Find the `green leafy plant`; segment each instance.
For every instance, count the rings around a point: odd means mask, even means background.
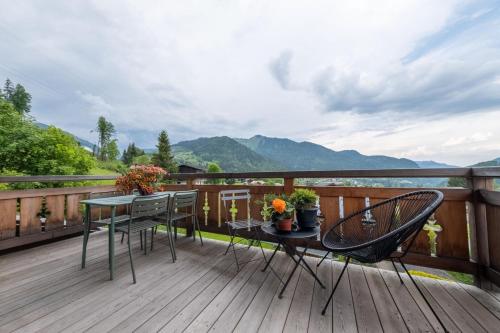
[[[296,209],[314,208],[318,199],[318,197],[315,192],[315,191],[308,189],[297,189],[291,194],[290,199],[290,203],[293,204]]]
[[[37,217],[42,218],[46,218],[51,214],[50,210],[48,210],[47,204],[45,198],[42,202],[42,204],[39,212],[37,213]]]
[[[263,200],[257,200],[256,203],[263,205],[263,209],[260,213],[267,219],[269,218],[273,221],[281,220],[285,219],[289,219],[293,217],[294,207],[290,202],[288,198],[285,194],[265,194]]]

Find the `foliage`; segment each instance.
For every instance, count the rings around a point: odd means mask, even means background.
[[[117,160],[120,153],[116,139],[112,139],[114,140],[111,140],[106,149],[106,153],[109,161],[115,161]]]
[[[222,168],[215,162],[209,162],[207,168],[207,173],[219,173],[223,172]],[[206,182],[206,184],[221,184],[225,181],[222,179],[207,179]]]
[[[163,168],[170,172],[177,172],[177,166],[174,161],[167,132],[164,129],[159,135],[158,140],[158,144],[156,145],[158,152],[153,155],[151,160],[153,164]]]
[[[288,219],[292,218],[294,209],[293,205],[288,201],[283,200],[285,199],[280,198],[276,198],[271,202],[271,206],[269,207],[271,219],[274,221]]]
[[[114,159],[116,159],[118,153],[114,152],[118,150],[115,141],[113,145],[112,142],[113,142],[112,137],[116,132],[113,124],[105,119],[105,117],[101,116],[98,119],[96,130],[98,133],[98,150],[97,154],[98,158],[103,161],[108,160],[112,160],[110,153],[111,148],[111,154],[114,154]],[[112,147],[109,146],[112,145]]]
[[[123,174],[127,172],[129,168],[122,161],[118,160],[113,160],[115,161],[97,161],[97,167],[91,170],[91,174],[108,175],[119,174]]]
[[[285,170],[279,163],[271,160],[255,152],[231,138],[225,136],[221,137],[201,138],[195,140],[180,142],[172,147],[175,156],[175,160],[180,164],[186,164],[203,168],[210,162],[217,161],[223,170],[230,172],[272,171]]]
[[[128,145],[127,149],[123,151],[122,158],[123,163],[128,166],[132,165],[133,162],[135,157],[144,155],[145,153],[143,150],[135,146],[135,143],[132,143]]]
[[[35,125],[31,119],[24,116],[16,111],[10,102],[0,99],[0,169],[5,169],[29,175],[55,175],[86,174],[95,164],[94,160],[86,150],[80,146],[72,136],[52,126],[42,129]]]
[[[44,198],[42,202],[42,204],[40,210],[37,214],[37,217],[42,218],[47,218],[51,213],[47,206],[46,198]]]
[[[133,161],[133,165],[147,165],[152,164],[151,161],[151,156],[146,154],[142,155],[139,156],[135,157],[134,157]]]
[[[309,208],[313,207],[315,206],[318,199],[318,197],[315,192],[315,191],[308,189],[297,189],[291,194],[290,198],[290,202],[294,205],[296,209]]]
[[[127,174],[117,178],[116,183],[118,189],[126,193],[131,193],[133,189],[137,189],[143,194],[152,194],[154,190],[152,185],[157,182],[158,182],[159,178],[167,174],[167,172],[162,168],[149,165],[138,165],[136,166],[132,166]]]
[[[0,91],[0,95],[6,100],[4,101],[10,102],[14,108],[19,114],[24,115],[30,112],[31,108],[31,96],[25,89],[21,84],[16,84],[14,87],[12,82],[7,78],[5,82],[3,92]]]
[[[263,200],[257,200],[256,203],[260,205],[266,205],[263,207],[267,207],[267,209],[263,208],[261,213],[266,219],[271,218],[272,221],[291,218],[293,215],[294,208],[286,194],[280,194],[280,195],[272,193],[273,194],[265,194]]]
[[[460,187],[465,188],[466,186],[466,182],[465,178],[457,177],[452,177],[448,179],[447,187]]]

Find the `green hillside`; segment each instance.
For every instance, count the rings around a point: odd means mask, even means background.
[[[271,138],[259,135],[257,135],[249,139],[235,139],[255,152],[270,159],[273,159],[283,164],[290,170],[326,170],[349,169],[379,169],[402,168],[418,168],[419,166],[413,161],[406,159],[400,159],[381,155],[373,156],[364,155],[354,150],[334,151],[320,145],[309,142],[296,142],[288,139],[278,138]]]
[[[229,172],[262,171],[267,171],[286,170],[286,168],[279,163],[265,157],[257,153],[227,136],[222,137],[200,138],[193,140],[180,142],[173,146],[173,150],[176,161],[180,164],[187,164],[200,167],[205,167],[208,162],[215,162],[219,164],[223,170]]]

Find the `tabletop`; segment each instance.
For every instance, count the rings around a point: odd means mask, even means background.
[[[266,223],[261,226],[263,232],[272,236],[284,239],[303,239],[308,238],[315,237],[320,233],[320,229],[319,225],[315,228],[304,230],[293,231],[289,233],[282,233],[277,230],[271,223]]]
[[[132,203],[135,198],[141,196],[133,195],[125,195],[121,196],[107,197],[83,200],[79,202],[87,205],[104,206],[108,206],[108,207],[132,204]],[[155,196],[170,195],[174,195],[177,191],[165,191],[163,192],[155,192],[151,197]]]

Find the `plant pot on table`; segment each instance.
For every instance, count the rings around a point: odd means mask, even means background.
[[[300,208],[296,209],[296,216],[298,225],[300,229],[311,229],[317,226],[317,219],[318,207],[312,207],[310,208]]]
[[[292,219],[290,218],[286,219],[279,219],[274,221],[275,228],[280,232],[287,233],[291,232],[292,230]]]

